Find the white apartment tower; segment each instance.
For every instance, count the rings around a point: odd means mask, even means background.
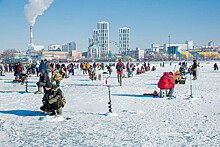
[[[120,28],[119,35],[119,41],[120,53],[126,55],[127,55],[128,50],[129,52],[130,44],[130,29],[126,27],[122,27],[124,28]]]
[[[98,45],[99,39],[98,41],[99,35],[99,30],[98,29],[94,29],[93,32],[93,44],[98,46]]]
[[[214,47],[215,46],[215,42],[211,41],[208,43],[208,46]]]
[[[99,55],[102,57],[104,57],[108,55],[109,53],[109,23],[104,21],[100,22],[97,23],[98,35],[98,41]],[[94,31],[93,34],[94,36]],[[95,42],[95,39],[94,40]]]
[[[94,39],[93,38],[89,38],[89,47],[93,45],[94,43]]]
[[[189,49],[193,49],[193,40],[188,40],[184,43],[187,44],[187,48]]]

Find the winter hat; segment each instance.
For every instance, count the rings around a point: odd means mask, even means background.
[[[52,83],[50,82],[46,82],[46,83],[45,87],[50,88],[52,88]]]

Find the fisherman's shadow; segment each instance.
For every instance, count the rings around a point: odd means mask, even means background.
[[[22,93],[24,91],[0,91],[0,93]]]
[[[21,84],[21,82],[17,83],[12,81],[6,81],[3,83],[10,83],[17,84]],[[29,83],[35,83],[37,82],[31,81],[26,82]],[[26,83],[25,81],[24,85]]]
[[[8,79],[0,78],[0,80],[10,80],[12,79]]]
[[[80,114],[93,115],[103,116],[107,116],[109,114],[107,113],[103,114],[99,113],[92,113],[80,112]]]
[[[33,92],[20,91],[0,91],[0,93],[18,93],[22,94],[27,93],[31,93]]]
[[[103,85],[91,84],[70,84],[67,86],[101,86]]]
[[[79,80],[75,80],[78,81],[92,81],[89,79],[81,79]]]
[[[42,111],[38,111],[24,110],[7,110],[3,111],[0,111],[0,113],[5,114],[10,114],[20,116],[44,116],[44,114],[42,114]]]
[[[16,82],[10,81],[6,81],[3,83],[14,83]]]
[[[145,84],[148,85],[159,85],[157,84]]]
[[[162,99],[158,96],[148,95],[143,95],[129,94],[112,94],[112,96],[120,96],[124,97],[122,96],[127,97],[132,97],[145,98],[153,98],[156,99],[154,98]]]

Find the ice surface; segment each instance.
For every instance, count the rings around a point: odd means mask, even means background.
[[[43,121],[38,119],[43,116],[39,109],[42,104],[42,100],[43,94],[37,95],[33,94],[37,90],[36,83],[38,79],[35,75],[30,77],[28,81],[29,86],[28,89],[29,93],[25,93],[25,85],[16,84],[11,81],[15,78],[12,73],[6,73],[4,77],[0,77],[0,146],[92,146],[220,146],[220,99],[219,95],[220,87],[220,72],[213,70],[214,61],[209,64],[205,62],[201,62],[201,66],[198,70],[198,80],[193,81],[193,98],[190,100],[190,94],[189,75],[187,75],[186,85],[176,85],[174,94],[177,99],[170,100],[144,95],[142,93],[151,93],[155,90],[160,91],[157,87],[157,83],[164,71],[170,71],[177,70],[179,66],[175,67],[176,63],[171,66],[167,63],[164,68],[159,67],[159,62],[151,63],[151,67],[155,64],[157,71],[149,71],[142,75],[135,75],[131,78],[127,78],[123,79],[123,86],[118,86],[115,69],[108,81],[110,88],[112,103],[112,114],[108,113],[109,92],[105,80],[101,81],[90,81],[87,75],[82,75],[82,71],[75,69],[75,75],[61,81],[61,88],[66,98],[67,103],[63,110],[63,116],[72,118],[69,120],[63,120],[63,117],[57,118],[49,116],[43,117]],[[109,75],[103,75],[105,79]],[[113,113],[118,115],[112,117]],[[103,71],[98,71],[98,75]]]

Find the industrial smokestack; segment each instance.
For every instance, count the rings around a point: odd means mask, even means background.
[[[30,44],[33,44],[33,37],[32,26],[30,26]]]

